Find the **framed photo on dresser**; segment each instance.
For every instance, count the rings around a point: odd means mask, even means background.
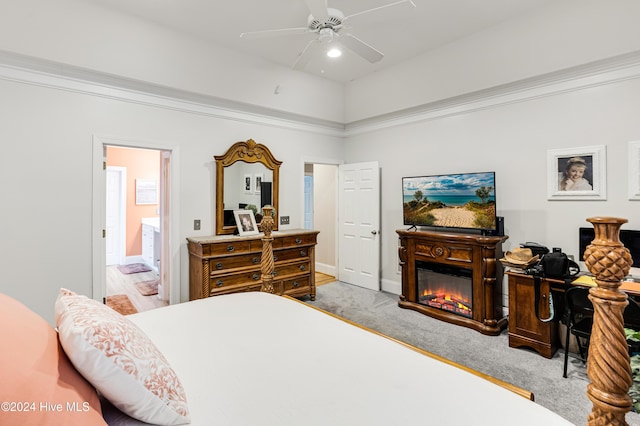
[[[253,211],[251,210],[234,210],[234,215],[238,231],[241,236],[254,235],[260,234],[259,232]]]

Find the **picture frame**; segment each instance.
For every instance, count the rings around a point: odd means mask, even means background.
[[[253,187],[252,179],[252,175],[250,174],[246,174],[244,175],[243,186],[244,190],[242,191],[246,194],[251,194],[252,192],[252,185]]]
[[[549,200],[606,200],[606,146],[602,145],[561,149],[547,150],[547,191]]]
[[[261,184],[264,178],[264,174],[262,173],[255,173],[254,176],[253,182],[254,192],[256,194],[260,194],[261,192]]]
[[[628,145],[628,200],[640,200],[640,141],[631,141]]]
[[[258,226],[257,225],[254,214],[252,210],[234,210],[234,215],[238,231],[241,236],[255,235],[259,234]]]
[[[136,205],[153,205],[158,204],[158,190],[157,179],[135,179],[136,201]]]

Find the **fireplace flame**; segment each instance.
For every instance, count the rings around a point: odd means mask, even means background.
[[[458,292],[452,292],[451,290],[439,289],[435,291],[427,289],[423,289],[421,299],[425,301],[427,305],[462,315],[471,318],[472,316],[472,304],[470,300],[468,300],[466,296]]]

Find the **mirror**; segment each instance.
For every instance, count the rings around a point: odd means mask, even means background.
[[[249,205],[256,205],[259,214],[264,204],[269,204],[275,208],[274,230],[277,230],[278,221],[279,179],[279,168],[282,162],[275,159],[267,147],[261,144],[257,144],[253,139],[234,143],[225,154],[214,157],[216,162],[216,235],[235,234],[236,228],[233,210],[241,209]]]

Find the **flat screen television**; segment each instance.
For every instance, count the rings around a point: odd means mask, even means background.
[[[470,229],[492,232],[496,230],[497,226],[495,186],[495,172],[480,172],[476,173],[466,173],[408,177],[402,178],[403,212],[403,221],[405,225],[415,226]]]

